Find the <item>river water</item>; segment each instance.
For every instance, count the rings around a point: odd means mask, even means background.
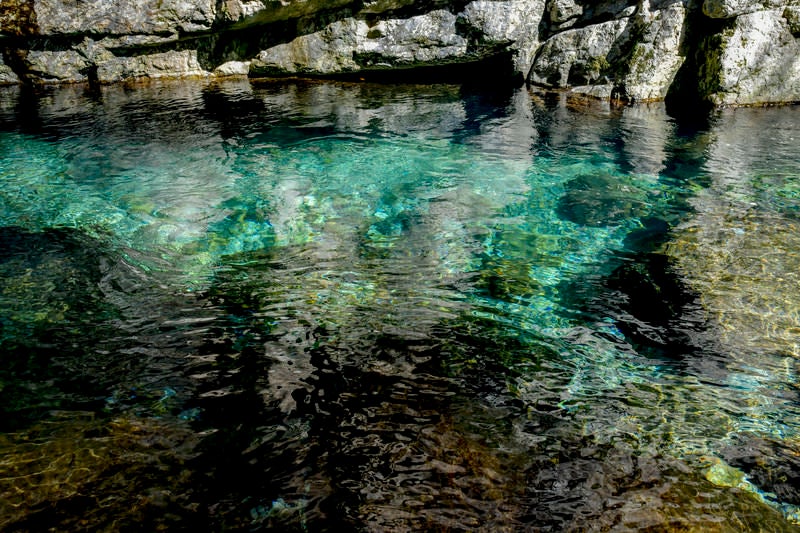
[[[260,531],[800,531],[800,107],[726,110],[692,124],[671,120],[660,104],[619,108],[568,96],[462,85],[385,85],[293,81],[255,84],[238,81],[0,90],[0,529],[11,531]]]

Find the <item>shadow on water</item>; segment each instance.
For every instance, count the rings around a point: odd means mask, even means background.
[[[733,339],[716,337],[715,304],[693,266],[693,247],[712,241],[697,219],[717,211],[705,192],[719,186],[721,148],[715,128],[687,132],[656,107],[614,108],[558,95],[498,94],[456,85],[389,85],[286,81],[267,84],[159,84],[131,89],[101,87],[88,97],[78,87],[35,93],[1,92],[0,288],[3,364],[0,370],[0,528],[11,531],[73,530],[426,531],[795,530],[797,467],[796,382],[789,374],[750,372],[731,357]],[[794,214],[793,187],[783,184],[779,207]]]

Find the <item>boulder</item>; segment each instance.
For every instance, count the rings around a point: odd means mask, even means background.
[[[262,51],[252,63],[250,71],[260,74],[330,74],[356,71],[364,69],[379,69],[455,61],[467,54],[467,40],[457,34],[455,28],[456,16],[445,10],[440,10],[407,19],[391,19],[378,22],[371,26],[365,21],[351,18],[331,24],[321,31],[299,37],[289,43],[279,45]]]
[[[760,11],[736,17],[731,26],[723,30],[722,34],[706,40],[704,49],[705,57],[700,69],[698,85],[701,97],[716,106],[731,105],[792,102],[800,100],[800,42],[797,37],[797,9],[777,9],[766,11]]]
[[[47,81],[77,82],[86,80],[86,70],[89,64],[83,56],[74,50],[58,51],[30,51],[25,58],[29,73]]]
[[[607,78],[613,67],[611,60],[616,52],[615,45],[621,41],[626,40],[630,20],[626,18],[562,32],[547,40],[540,48],[530,73],[529,80],[534,83],[548,87],[561,87],[591,85],[607,83]]]
[[[684,30],[687,13],[687,7],[679,2],[667,6],[663,9],[651,11],[648,8],[649,1],[645,0],[636,16],[640,37],[634,41],[631,54],[624,68],[628,71],[621,75],[622,88],[621,93],[630,101],[638,102],[664,99],[685,59],[681,52],[684,41]]]
[[[3,32],[20,35],[34,34],[38,36],[77,35],[118,35],[172,33],[178,31],[186,33],[210,30],[215,18],[215,2],[208,0],[126,0],[122,1],[94,0],[83,0],[79,2],[72,0],[12,0],[13,8],[7,9],[1,19]]]
[[[15,84],[19,82],[19,78],[9,66],[4,63],[2,56],[0,56],[0,85],[4,85]]]
[[[177,51],[173,50],[165,52],[129,57],[114,57],[102,62],[97,65],[97,80],[101,82],[116,82],[134,78],[147,78],[154,79],[168,77],[191,77],[206,76],[210,74],[199,65],[196,50],[189,50]]]
[[[458,21],[474,43],[487,47],[492,45],[506,47],[511,50],[514,71],[526,77],[533,62],[534,55],[539,44],[538,35],[538,28],[541,23],[545,0],[523,0],[497,1],[477,0],[468,4],[458,16]]]

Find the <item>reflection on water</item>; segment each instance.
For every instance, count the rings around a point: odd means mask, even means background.
[[[800,522],[800,410],[798,406],[797,205],[800,162],[793,148],[800,129],[800,109],[725,111],[703,128],[677,125],[656,106],[615,109],[596,103],[517,90],[498,94],[460,86],[388,86],[329,83],[179,83],[135,88],[4,89],[0,94],[0,345],[0,525],[9,530],[81,529],[386,530],[794,530]]]

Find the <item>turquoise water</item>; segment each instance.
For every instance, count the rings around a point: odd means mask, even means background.
[[[677,124],[658,105],[620,108],[568,97],[454,85],[389,86],[319,82],[205,84],[184,82],[138,87],[7,89],[0,92],[0,340],[4,361],[0,369],[0,526],[10,530],[80,529],[345,530],[796,530],[800,521],[800,407],[798,393],[800,201],[800,110],[793,108],[727,110],[700,124]]]

